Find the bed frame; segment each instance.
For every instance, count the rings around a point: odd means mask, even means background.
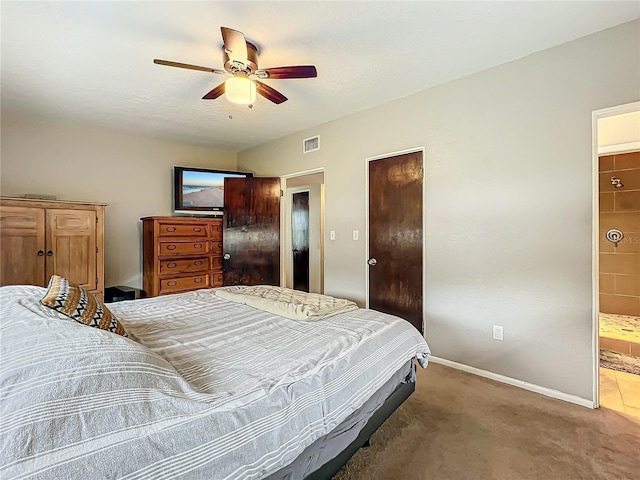
[[[357,438],[340,453],[321,467],[304,478],[304,480],[330,480],[348,461],[360,448],[369,446],[371,436],[395,411],[415,390],[415,382],[411,381],[399,385],[377,410],[373,414],[362,429]]]

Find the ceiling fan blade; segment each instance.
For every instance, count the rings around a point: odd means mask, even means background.
[[[199,66],[195,65],[187,64],[176,62],[157,59],[154,59],[154,63],[156,64],[175,67],[188,69],[201,71],[218,74],[228,73],[223,70],[215,69],[208,67]]]
[[[310,78],[317,77],[317,71],[315,66],[311,65],[304,66],[296,66],[276,67],[259,70],[257,74],[261,72],[266,72],[267,78],[274,79]]]
[[[257,93],[261,95],[276,104],[280,104],[287,101],[287,97],[271,87],[259,81],[255,80],[253,81],[256,83],[257,89],[256,88]]]
[[[247,65],[248,62],[248,56],[246,40],[244,36],[241,32],[225,27],[221,27],[221,31],[224,44],[224,48],[228,56],[231,61],[237,61]]]
[[[204,96],[203,95],[202,99],[215,99],[219,97],[225,93],[225,81],[217,86],[209,92]]]

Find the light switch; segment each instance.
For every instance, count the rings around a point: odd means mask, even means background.
[[[330,240],[334,240],[336,239],[336,235],[334,230],[331,230],[330,233]]]
[[[359,231],[357,230],[353,230],[353,240],[356,241],[359,239]]]

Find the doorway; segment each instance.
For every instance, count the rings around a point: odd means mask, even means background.
[[[324,169],[315,170],[283,176],[282,181],[284,207],[282,235],[285,241],[282,249],[283,269],[282,275],[284,287],[312,293],[324,293]]]
[[[594,407],[600,406],[640,418],[640,301],[640,102],[593,112],[594,157],[593,161],[594,183],[594,260]]]
[[[367,307],[403,318],[424,334],[424,216],[424,170],[423,165],[424,149],[415,149],[367,159],[367,263],[368,267],[367,284]]]
[[[292,208],[291,223],[292,245],[292,267],[293,289],[302,291],[309,292],[309,203],[310,190],[292,193]]]

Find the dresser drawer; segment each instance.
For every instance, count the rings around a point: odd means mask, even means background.
[[[214,240],[222,240],[223,236],[223,229],[222,222],[219,223],[211,225],[211,238]]]
[[[159,231],[159,236],[179,236],[202,237],[207,237],[207,226],[205,223],[199,224],[178,224],[162,223],[158,225]]]
[[[222,254],[223,250],[223,242],[221,241],[214,241],[212,242],[211,243],[211,253],[215,254],[219,253]]]
[[[223,274],[224,273],[220,272],[218,273],[214,273],[210,276],[212,276],[212,287],[220,287],[224,286],[223,278]]]
[[[220,256],[213,256],[211,260],[211,269],[215,271],[222,271],[223,269],[223,258],[220,254]]]
[[[159,244],[159,255],[188,254],[205,254],[209,253],[210,244],[206,241],[196,241],[174,242],[161,241]]]
[[[178,260],[163,260],[159,262],[159,274],[162,275],[179,273],[194,272],[206,271],[211,269],[209,257],[203,257],[201,258]]]
[[[173,292],[184,291],[210,287],[210,274],[202,274],[183,277],[176,277],[169,279],[160,279],[160,294],[172,293]]]

